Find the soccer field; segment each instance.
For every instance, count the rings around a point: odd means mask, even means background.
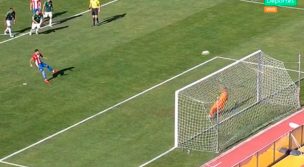
[[[89,2],[80,0],[59,1],[53,0],[55,11],[55,26],[43,28],[40,34],[31,36],[24,34],[29,31],[31,13],[28,8],[28,1],[0,0],[0,10],[3,16],[11,5],[16,9],[17,21],[13,29],[17,32],[16,37],[11,40],[8,36],[0,36],[0,158],[0,167],[10,167],[16,165],[31,167],[100,166],[139,166],[172,148],[174,143],[174,91],[233,62],[229,60],[219,59],[210,59],[220,56],[238,59],[259,49],[279,60],[286,62],[286,68],[297,70],[298,66],[297,61],[299,52],[304,53],[304,2],[300,1],[297,9],[287,8],[280,8],[277,14],[263,14],[263,5],[235,0],[134,0],[102,1],[101,17],[104,23],[95,27],[91,27],[91,13],[81,13],[87,10]],[[217,155],[213,153],[199,152],[189,152],[179,149],[175,149],[147,166],[160,167],[198,166]],[[46,62],[58,69],[64,71],[64,75],[60,75],[52,79],[50,85],[46,85],[37,69],[29,67],[29,60],[35,48],[40,49],[47,58]],[[180,76],[176,76],[191,68],[209,60],[209,62]],[[206,56],[200,54],[202,50],[209,50],[211,54]],[[295,81],[298,74],[291,73]]]

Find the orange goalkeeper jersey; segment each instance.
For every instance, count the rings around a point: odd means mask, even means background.
[[[211,118],[215,118],[214,117],[217,112],[217,111],[221,111],[224,107],[228,99],[228,93],[227,89],[223,89],[220,95],[218,100],[214,103],[210,109],[209,115]]]

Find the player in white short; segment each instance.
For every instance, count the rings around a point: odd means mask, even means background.
[[[15,23],[16,15],[15,11],[14,11],[11,7],[8,12],[7,12],[5,16],[6,28],[4,31],[5,36],[7,33],[8,32],[9,33],[10,37],[14,37],[14,35],[12,33],[12,24]]]
[[[29,35],[32,35],[32,31],[35,30],[35,33],[38,34],[38,32],[43,21],[43,16],[41,12],[37,11],[36,12],[33,16],[32,19],[32,24],[31,29]]]
[[[53,13],[52,15],[53,11],[53,5],[52,0],[49,0],[45,1],[45,2],[43,6],[43,8],[44,18],[50,17],[49,18],[49,26],[52,26],[52,19]]]

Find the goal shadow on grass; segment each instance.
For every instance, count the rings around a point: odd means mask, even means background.
[[[122,13],[124,14],[120,14],[109,17],[104,19],[104,20],[97,24],[97,26],[98,26],[109,23],[113,21],[117,20],[126,16],[126,13]]]
[[[65,68],[60,70],[52,75],[52,77],[47,80],[51,80],[57,78],[60,74],[60,76],[67,75],[69,74],[66,74],[66,71],[74,71],[72,70],[76,67],[67,67],[69,68]]]

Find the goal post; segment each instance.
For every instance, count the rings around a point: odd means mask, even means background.
[[[246,56],[219,70],[188,85],[180,89],[175,92],[175,147],[178,147],[192,150],[209,151],[218,152],[224,149],[252,133],[262,126],[292,111],[295,111],[299,106],[297,98],[297,88],[285,68],[283,63],[268,56],[260,50],[259,50],[247,56]],[[227,89],[227,101],[222,102],[220,90],[224,87]],[[217,110],[215,115],[210,114],[211,108],[217,105]]]

